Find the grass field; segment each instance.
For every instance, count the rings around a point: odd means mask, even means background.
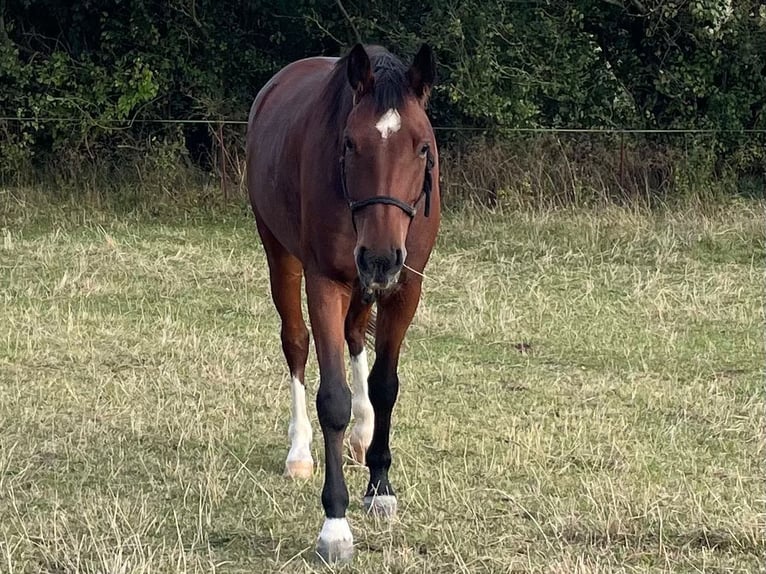
[[[390,525],[364,517],[360,503],[367,472],[349,465],[346,471],[352,498],[349,516],[358,552],[350,572],[757,572],[764,556],[763,375],[764,204],[738,201],[727,206],[650,213],[617,208],[492,214],[467,209],[448,213],[427,276],[424,299],[408,336],[401,369],[402,390],[395,414],[393,482],[400,494],[399,520]],[[265,262],[246,209],[155,216],[105,213],[74,206],[41,207],[22,204],[6,195],[0,198],[0,572],[15,573],[303,572],[321,569],[313,559],[313,543],[321,524],[321,470],[307,483],[291,483],[281,477],[287,446],[289,387],[279,343],[277,318],[268,295]],[[312,407],[315,459],[322,459],[316,415]],[[315,391],[318,372],[312,355],[307,380]]]

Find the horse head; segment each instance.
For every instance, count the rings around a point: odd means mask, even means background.
[[[348,116],[342,140],[341,177],[344,195],[350,209],[357,237],[354,253],[357,270],[364,291],[370,293],[389,290],[396,284],[407,257],[406,242],[410,226],[420,210],[427,218],[430,210],[431,170],[434,164],[435,145],[433,130],[426,114],[426,106],[435,76],[435,61],[430,47],[423,45],[408,70],[394,57],[376,59],[376,68],[372,69],[370,58],[364,47],[358,43],[347,57],[347,77],[353,93],[353,106]]]

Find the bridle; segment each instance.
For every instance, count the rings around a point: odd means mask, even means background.
[[[429,148],[426,152],[426,162],[424,179],[422,192],[413,205],[408,204],[390,196],[380,195],[356,201],[352,200],[349,194],[346,180],[345,159],[345,153],[340,157],[341,183],[343,194],[352,215],[352,222],[356,230],[354,216],[356,212],[370,205],[379,204],[394,205],[406,213],[412,221],[417,212],[416,206],[420,202],[421,198],[425,197],[424,216],[429,218],[430,212],[432,181],[432,177],[431,173],[434,165],[434,158]]]

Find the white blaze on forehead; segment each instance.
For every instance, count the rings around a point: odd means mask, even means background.
[[[388,138],[391,134],[397,132],[401,127],[401,117],[396,109],[391,108],[384,113],[375,125],[376,129],[381,133],[381,137],[384,139]]]

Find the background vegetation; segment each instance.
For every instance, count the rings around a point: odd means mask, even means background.
[[[761,190],[765,163],[763,135],[742,132],[766,127],[766,7],[757,0],[621,0],[531,1],[479,0],[468,2],[433,0],[261,0],[222,2],[211,0],[113,0],[70,2],[47,0],[0,0],[0,116],[41,118],[30,122],[0,120],[0,175],[9,183],[22,177],[55,175],[59,183],[140,180],[144,187],[155,176],[166,191],[178,188],[178,170],[217,170],[221,145],[210,126],[146,123],[141,120],[243,118],[260,86],[283,64],[310,54],[338,55],[358,37],[409,57],[423,40],[432,44],[438,53],[440,80],[430,109],[436,126],[463,129],[440,131],[440,138],[453,152],[454,181],[471,184],[460,193],[478,193],[492,201],[514,192],[570,198],[592,191],[621,195],[682,193],[712,180],[722,192]],[[506,130],[521,127],[677,129],[696,128],[713,130],[707,134],[576,137],[517,135]],[[229,175],[236,180],[241,173],[241,126],[230,126],[224,131]],[[561,173],[526,190],[515,183],[518,171],[528,172],[529,161],[537,159],[539,168]],[[485,174],[488,166],[465,163],[470,156],[511,159],[488,167],[493,177],[476,180],[462,170]]]

